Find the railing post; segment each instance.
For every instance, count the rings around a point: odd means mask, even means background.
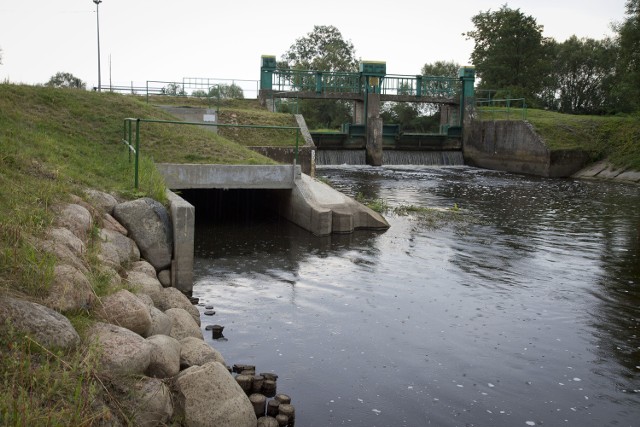
[[[139,187],[139,154],[140,148],[139,150],[140,144],[140,120],[139,117],[136,121],[136,143],[135,156],[134,177],[135,189],[137,190]]]
[[[316,73],[316,93],[318,93],[318,94],[322,93],[322,72],[318,71]]]
[[[294,157],[294,167],[297,165],[298,161],[299,142],[300,128],[296,129],[296,143]]]

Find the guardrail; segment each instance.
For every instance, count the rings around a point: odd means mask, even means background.
[[[479,120],[487,119],[494,120],[499,119],[506,120],[515,119],[526,120],[527,112],[527,106],[524,98],[506,99],[477,99],[476,104]]]
[[[296,130],[296,142],[295,146],[293,166],[297,166],[299,146],[300,127],[296,126],[279,126],[257,125],[224,124],[212,123],[190,122],[154,119],[124,118],[123,133],[122,143],[127,146],[130,163],[132,154],[134,155],[134,185],[137,190],[139,187],[139,165],[140,143],[140,123],[155,123],[177,125],[212,126],[219,127],[252,128],[263,129]],[[134,122],[135,124],[135,144],[133,140],[133,136]]]
[[[413,76],[401,75],[387,75],[382,79],[380,93],[386,95],[409,95],[419,97],[426,97],[439,98],[443,97],[450,98],[460,93],[461,87],[461,82],[459,79],[439,76],[427,76],[417,75]]]

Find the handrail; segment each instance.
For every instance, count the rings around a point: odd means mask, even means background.
[[[476,99],[476,107],[484,107],[483,109],[477,108],[480,113],[486,112],[490,114],[492,119],[495,119],[496,113],[500,113],[508,119],[510,119],[512,114],[520,114],[521,120],[526,120],[527,106],[525,98],[512,98],[498,99],[492,98],[494,99]]]
[[[157,119],[125,118],[123,128],[123,138],[121,142],[128,148],[129,158],[129,163],[131,160],[131,153],[134,152],[134,185],[137,190],[139,187],[139,164],[140,142],[140,123],[155,123],[185,125],[208,126],[223,127],[250,128],[263,129],[296,130],[296,141],[293,164],[294,169],[298,162],[299,140],[301,130],[299,126],[284,126],[262,125],[223,124],[215,123],[189,122]],[[135,147],[132,143],[133,131],[132,126],[134,121],[135,123]]]

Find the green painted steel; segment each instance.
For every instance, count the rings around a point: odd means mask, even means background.
[[[131,161],[130,153],[134,152],[134,188],[139,189],[139,164],[140,142],[140,123],[155,123],[175,125],[184,125],[207,126],[245,128],[267,129],[290,130],[296,130],[296,140],[293,166],[297,165],[299,154],[299,140],[301,131],[299,126],[282,126],[260,125],[221,124],[215,123],[189,122],[153,119],[125,118],[124,121],[122,143],[129,149],[129,161]],[[132,143],[132,125],[135,121],[135,147]]]

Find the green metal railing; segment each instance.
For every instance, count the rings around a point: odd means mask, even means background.
[[[526,120],[527,114],[527,105],[524,98],[508,98],[506,99],[477,99],[476,104],[478,115],[480,120]]]
[[[205,126],[226,127],[264,129],[287,130],[296,130],[296,139],[293,164],[294,167],[298,164],[298,159],[300,131],[300,127],[296,126],[281,126],[259,125],[224,124],[212,123],[189,122],[153,119],[125,118],[123,128],[123,137],[121,142],[128,148],[129,162],[131,162],[132,153],[134,156],[134,185],[137,190],[139,187],[139,165],[140,143],[140,123],[155,123],[177,125],[186,125]],[[135,129],[135,137],[134,134],[134,127]],[[132,139],[135,138],[135,143]]]
[[[328,72],[309,70],[277,70],[272,71],[271,80],[271,89],[275,92],[307,92],[324,93],[363,94],[366,92],[364,76],[357,72]],[[450,98],[460,93],[461,85],[460,79],[440,76],[402,75],[386,75],[379,80],[380,93],[387,95],[412,95],[417,97]]]

